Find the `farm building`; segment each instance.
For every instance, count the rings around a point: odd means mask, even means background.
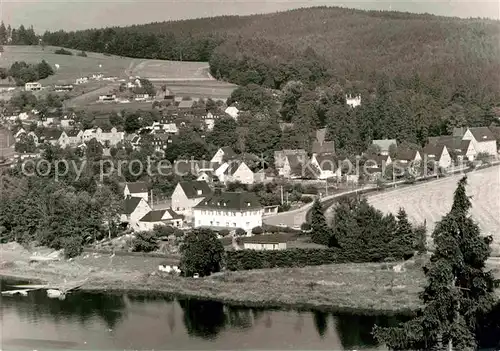
[[[152,210],[147,202],[143,198],[137,197],[128,197],[124,202],[123,211],[120,217],[122,223],[128,223],[130,227],[134,229],[138,229],[138,223],[140,219],[141,219],[148,213]]]
[[[424,159],[426,158],[431,161],[435,161],[440,167],[447,168],[451,166],[453,161],[447,148],[446,145],[442,144],[438,145],[434,145],[428,144],[423,148]]]
[[[185,181],[178,183],[172,195],[172,209],[176,212],[188,216],[192,216],[193,207],[199,204],[203,199],[212,194],[212,191],[206,182],[202,181]]]

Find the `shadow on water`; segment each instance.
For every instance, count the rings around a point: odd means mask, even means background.
[[[312,323],[319,338],[327,342],[333,333],[337,335],[344,349],[364,347],[375,347],[376,344],[371,333],[374,325],[387,326],[394,326],[403,321],[408,320],[410,316],[370,315],[321,311],[301,311],[286,309],[253,308],[229,305],[215,301],[206,301],[197,299],[177,298],[172,295],[162,295],[152,294],[142,295],[126,293],[92,293],[78,292],[67,295],[66,300],[49,299],[44,291],[29,292],[27,297],[15,296],[2,299],[1,311],[6,308],[13,310],[25,320],[35,322],[49,318],[56,322],[80,325],[82,329],[89,323],[95,323],[98,317],[108,329],[114,330],[122,320],[143,316],[153,319],[163,318],[165,330],[173,331],[181,324],[189,336],[206,340],[216,339],[223,330],[243,331],[249,330],[258,324],[268,329],[280,328],[280,323],[290,324],[290,333],[301,334],[306,323]],[[477,332],[483,348],[499,347],[500,342],[500,304],[481,322],[482,328]],[[1,288],[8,289],[5,285],[24,284],[28,282],[3,282]],[[275,319],[276,313],[286,315],[285,320]],[[157,303],[165,302],[165,306],[159,309]],[[19,339],[15,342],[22,344],[24,339]],[[180,306],[181,314],[175,312]]]

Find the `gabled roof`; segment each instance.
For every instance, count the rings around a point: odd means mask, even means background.
[[[245,210],[260,209],[262,207],[256,194],[252,192],[223,192],[219,194],[214,194],[199,203],[195,208],[217,208],[240,211]]]
[[[223,151],[225,159],[230,159],[236,157],[237,155],[234,151],[230,146],[225,146],[220,149]]]
[[[405,149],[398,149],[396,155],[396,160],[400,160],[413,161],[415,158],[418,152],[417,150]]]
[[[483,142],[496,140],[494,135],[491,130],[487,127],[472,127],[474,128],[469,128],[469,130],[473,135],[477,142]]]
[[[434,160],[439,161],[445,148],[446,148],[446,145],[442,144],[435,145],[429,144],[427,144],[423,149],[423,153],[425,156],[426,154],[428,158],[436,159]]]
[[[390,157],[389,155],[372,154],[369,154],[365,155],[365,160],[370,160],[374,162],[379,166],[382,166],[382,164],[387,162]]]
[[[316,130],[316,143],[317,141],[320,145],[324,143],[325,141],[326,134],[327,130],[326,128],[324,128]]]
[[[340,159],[336,157],[333,155],[321,155],[321,154],[315,156],[317,163],[318,161],[319,168],[323,171],[334,171],[338,168]]]
[[[388,152],[391,145],[394,144],[397,146],[397,142],[396,139],[382,139],[380,140],[373,140],[371,144],[379,146],[382,152]]]
[[[58,140],[61,136],[63,132],[62,130],[44,130],[42,134],[43,138],[44,136],[46,140]]]
[[[212,192],[207,182],[201,181],[186,181],[184,182],[179,182],[179,184],[187,197],[191,199],[192,198],[196,198],[209,196]],[[201,191],[201,194],[198,194],[199,191]]]
[[[131,194],[148,192],[148,187],[146,183],[144,182],[135,182],[131,183],[126,183],[126,186]]]
[[[305,160],[301,157],[299,155],[293,154],[291,155],[286,155],[286,160],[287,158],[290,168],[293,169],[299,167],[300,167],[304,164],[306,160]]]
[[[429,140],[429,145],[437,146],[442,145],[446,146],[449,151],[459,152],[461,155],[466,153],[471,141],[469,140],[462,140],[462,137],[458,136],[441,136],[439,137],[429,137],[428,142]]]
[[[147,213],[144,217],[139,220],[142,222],[157,222],[166,221],[174,219],[180,219],[185,217],[179,214],[178,214],[171,209],[166,209],[162,210],[153,210]]]
[[[141,201],[142,200],[144,200],[140,197],[130,197],[124,200],[124,209],[123,213],[127,215],[133,213]]]
[[[312,147],[312,153],[317,154],[331,154],[335,153],[334,141],[327,141],[322,143],[317,142],[313,142]]]
[[[498,142],[499,139],[500,141],[500,126],[490,126],[489,128],[492,133]]]

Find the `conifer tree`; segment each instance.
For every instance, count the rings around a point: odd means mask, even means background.
[[[465,176],[459,181],[451,210],[437,225],[432,235],[436,248],[428,266],[424,269],[428,282],[421,296],[424,306],[418,317],[395,328],[374,328],[374,335],[377,340],[392,349],[399,350],[408,349],[419,350],[439,349],[444,347],[457,350],[474,350],[479,346],[476,336],[478,319],[493,307],[495,300],[493,293],[494,281],[491,271],[485,271],[485,264],[490,254],[492,237],[481,237],[479,227],[468,214],[472,205],[465,188],[467,181]]]
[[[413,255],[413,249],[416,245],[415,232],[411,224],[408,219],[406,211],[402,208],[400,208],[397,215],[397,224],[395,234],[395,238],[391,248],[394,252],[394,257],[402,257],[407,259]]]
[[[327,224],[320,201],[316,199],[313,205],[311,212],[311,230],[312,228],[311,236],[311,240],[315,243],[325,245],[329,245],[330,237],[330,230]]]

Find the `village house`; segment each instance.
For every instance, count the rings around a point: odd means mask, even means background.
[[[282,235],[254,235],[256,236],[247,237],[242,239],[243,243],[243,248],[246,250],[256,250],[260,251],[275,250],[285,250],[287,247],[286,238]]]
[[[450,167],[453,163],[452,159],[445,144],[441,144],[437,145],[427,144],[423,150],[424,160],[436,162],[438,166],[446,169]]]
[[[150,98],[149,94],[143,93],[145,94],[135,94],[134,96],[134,100],[137,101],[146,101],[150,99]]]
[[[220,164],[224,162],[235,158],[237,155],[231,147],[227,146],[225,147],[219,148],[217,152],[215,154],[210,161],[211,162]]]
[[[428,137],[428,145],[437,146],[441,145],[445,145],[453,161],[454,155],[455,155],[458,161],[464,160],[467,161],[472,161],[476,158],[477,152],[474,143],[470,140],[463,140],[460,136],[456,137],[452,136],[441,136],[437,137]]]
[[[280,171],[285,165],[285,161],[288,155],[294,155],[299,158],[303,160],[307,160],[307,152],[303,149],[297,149],[293,150],[287,149],[285,150],[275,151],[274,154],[274,164],[275,168],[278,172],[278,173],[282,172]]]
[[[124,198],[133,197],[143,198],[145,201],[149,201],[149,193],[147,184],[144,182],[134,182],[132,183],[126,183],[124,189]]]
[[[36,146],[45,143],[49,143],[54,146],[58,145],[62,148],[65,148],[70,145],[68,136],[65,131],[54,129],[46,129],[33,132],[27,134],[32,137],[34,141]]]
[[[262,226],[263,208],[258,199],[256,193],[246,192],[219,192],[207,197],[194,207],[194,225],[196,228],[201,227],[207,227],[217,229],[223,228],[228,229],[234,229],[241,228],[249,233],[251,229],[258,226]]]
[[[213,171],[204,170],[199,172],[196,180],[198,181],[202,181],[206,182],[210,184],[212,183],[219,182],[219,180],[217,176],[215,175]]]
[[[52,117],[44,117],[37,121],[37,126],[40,127],[54,127],[60,123],[58,118]]]
[[[335,154],[335,148],[334,141],[326,141],[326,137],[327,129],[324,128],[316,130],[316,137],[312,144],[312,146],[311,151],[312,155],[326,154],[330,154],[331,155]]]
[[[178,134],[179,130],[176,124],[167,120],[163,120],[158,122],[153,122],[151,128],[154,133],[156,133]]]
[[[387,166],[391,164],[392,162],[390,155],[370,154],[366,154],[368,155],[364,155],[365,162],[363,167],[371,178],[377,178],[383,175]]]
[[[415,164],[419,162],[421,162],[422,158],[420,153],[418,150],[404,149],[399,149],[398,147],[396,154],[395,160],[399,161],[400,163],[407,164],[411,163]]]
[[[236,120],[237,119],[239,114],[239,110],[236,106],[232,105],[228,107],[227,107],[224,112],[230,116],[234,119]]]
[[[37,82],[29,82],[25,83],[25,91],[38,91],[42,89],[42,87],[41,83]]]
[[[155,226],[160,225],[168,225],[174,227],[181,228],[183,225],[183,221],[184,217],[182,215],[178,214],[171,209],[165,209],[163,210],[153,210],[149,212],[143,217],[141,218],[137,224],[138,230],[143,231],[149,231],[153,230]]]
[[[87,142],[95,138],[99,142],[104,145],[114,146],[123,141],[124,137],[124,132],[120,132],[114,127],[107,130],[104,130],[99,127],[95,128],[87,129],[83,132],[82,139],[83,142]]]
[[[19,141],[22,135],[26,134],[26,130],[25,129],[21,127],[14,135],[14,139],[17,141]]]
[[[139,230],[138,222],[148,213],[152,210],[146,200],[140,197],[132,197],[128,196],[124,201],[123,211],[121,215],[121,223],[127,223],[133,230]]]
[[[177,213],[185,215],[187,217],[192,217],[193,213],[193,207],[200,203],[203,199],[212,194],[212,191],[207,183],[202,181],[184,181],[178,183],[172,195],[171,201],[172,205],[172,209]]]
[[[351,95],[346,95],[346,104],[351,107],[353,108],[357,107],[361,105],[361,96],[359,95],[354,97]]]
[[[237,160],[233,160],[228,162],[223,163],[214,173],[218,178],[221,182],[225,183],[232,182],[239,182],[243,184],[254,184],[254,174],[245,162]]]
[[[464,140],[471,140],[477,153],[484,153],[490,155],[497,155],[498,152],[497,147],[496,139],[494,135],[491,130],[487,127],[472,127],[470,128],[454,128],[453,133],[453,137],[460,137]]]
[[[159,134],[154,134],[151,142],[153,146],[155,151],[160,152],[164,152],[167,148],[169,144],[170,146],[173,142],[171,135],[163,133]]]
[[[297,179],[311,177],[315,177],[317,176],[315,168],[311,169],[312,164],[309,164],[309,159],[296,154],[287,155],[284,162],[283,167],[278,170],[279,175],[289,179]]]
[[[70,146],[76,146],[80,145],[83,141],[83,132],[82,130],[75,129],[66,131],[68,138],[68,142]]]
[[[317,178],[323,180],[330,178],[334,178],[340,179],[342,175],[341,160],[335,156],[331,155],[321,154],[323,155],[312,155],[310,163],[314,168],[314,172]]]
[[[389,152],[391,145],[394,145],[394,147],[397,147],[397,141],[394,139],[382,139],[378,140],[374,140],[372,141],[372,145],[378,146],[380,150],[380,154],[383,155],[389,155]]]

